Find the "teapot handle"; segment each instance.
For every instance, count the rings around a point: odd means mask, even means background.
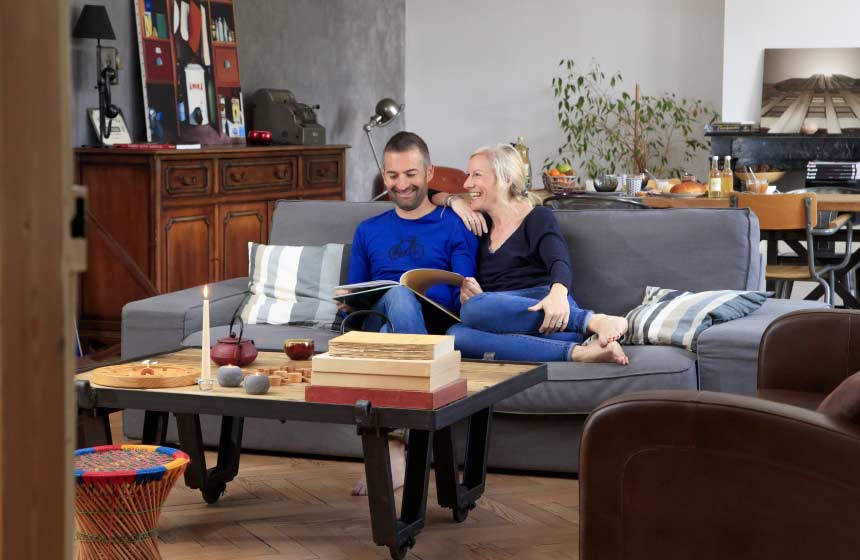
[[[244,322],[239,314],[235,314],[231,319],[228,330],[230,338],[235,337],[233,329],[234,322],[238,319],[240,327],[240,333],[239,331],[238,341],[241,342],[244,329]]]

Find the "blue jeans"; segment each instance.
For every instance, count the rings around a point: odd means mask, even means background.
[[[482,358],[486,352],[494,352],[495,359],[521,361],[569,361],[573,346],[581,342],[587,336],[587,325],[592,312],[578,307],[572,297],[568,296],[570,307],[570,317],[565,331],[551,334],[540,334],[539,329],[544,319],[543,313],[528,311],[528,307],[535,305],[549,293],[548,285],[534,288],[503,292],[485,292],[466,300],[461,309],[461,323],[450,328],[447,333],[455,336],[455,346],[468,358]]]
[[[376,303],[372,309],[382,313],[388,317],[392,324],[394,332],[408,334],[427,334],[421,305],[414,293],[404,286],[395,286],[387,291]],[[370,316],[365,319],[362,327],[363,331],[391,332],[391,328],[379,316]]]

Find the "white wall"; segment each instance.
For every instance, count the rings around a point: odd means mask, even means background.
[[[758,122],[760,117],[764,48],[819,48],[860,47],[860,34],[856,31],[860,18],[860,2],[856,0],[820,0],[814,3],[807,0],[725,0],[725,30],[723,80],[723,119],[728,121],[743,120]]]
[[[550,81],[559,73],[558,63],[561,58],[573,58],[578,65],[587,66],[594,57],[606,73],[621,71],[629,92],[639,80],[643,94],[674,92],[682,96],[701,98],[718,110],[721,104],[723,13],[723,0],[558,0],[434,0],[406,0],[406,127],[427,139],[434,163],[464,168],[469,154],[478,146],[525,137],[534,167],[538,168],[546,157],[555,155],[562,140]],[[693,168],[700,173],[706,166],[704,158]]]

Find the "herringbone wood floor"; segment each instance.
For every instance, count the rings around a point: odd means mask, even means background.
[[[240,472],[218,504],[207,506],[198,492],[177,484],[166,503],[160,523],[159,548],[165,560],[265,560],[274,559],[294,560],[389,559],[388,548],[376,546],[372,541],[366,498],[349,496],[349,489],[362,473],[364,466],[360,462],[332,461],[246,453],[242,456]],[[485,494],[463,524],[453,523],[449,510],[440,508],[435,502],[435,487],[432,472],[426,525],[408,558],[427,560],[578,559],[578,482],[573,479],[489,473]],[[115,443],[122,442],[118,413],[112,420]],[[207,452],[207,464],[214,465],[215,456]]]

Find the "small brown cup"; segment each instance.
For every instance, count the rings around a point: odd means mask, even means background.
[[[292,360],[306,360],[310,359],[314,351],[314,343],[312,339],[288,339],[284,341],[284,350],[287,356]]]

